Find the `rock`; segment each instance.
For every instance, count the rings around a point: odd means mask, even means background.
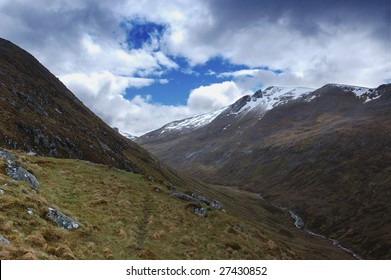
[[[184,193],[172,191],[171,194],[172,197],[178,198],[186,201],[190,201],[199,202],[199,200],[189,195],[184,194]]]
[[[0,236],[0,243],[2,243],[6,245],[8,245],[12,242],[2,236]]]
[[[206,209],[199,205],[198,204],[190,203],[187,207],[195,214],[201,217],[207,217],[208,213],[207,209]]]
[[[34,190],[38,190],[39,188],[39,183],[35,176],[30,173],[26,170],[11,160],[7,160],[6,167],[6,172],[8,176],[15,180],[20,181],[24,181],[30,184]]]
[[[194,208],[194,213],[202,217],[207,217],[208,213],[207,209],[200,207],[202,208]]]
[[[0,149],[0,158],[9,160],[14,161],[16,160],[16,157],[11,153],[5,150]]]
[[[50,155],[54,157],[57,157],[59,155],[55,144],[53,142],[50,146]]]
[[[80,225],[78,222],[62,213],[55,209],[49,207],[48,209],[49,211],[45,217],[55,222],[58,226],[69,230],[76,229],[80,227]]]
[[[26,154],[30,156],[35,156],[38,154],[34,152],[30,150],[30,152],[29,150]]]
[[[207,204],[205,205],[210,205],[211,203],[207,198],[201,195],[197,195],[193,193],[192,196],[194,198],[201,202]]]
[[[6,194],[5,193],[5,191],[1,189],[0,190],[0,195]]]
[[[220,210],[224,209],[224,207],[221,203],[216,200],[213,200],[210,204],[210,206],[216,209]]]

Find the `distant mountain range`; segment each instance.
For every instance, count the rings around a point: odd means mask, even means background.
[[[391,84],[383,85],[372,89],[349,85],[329,84],[318,89],[300,88],[270,87],[256,92],[251,96],[244,96],[231,105],[213,112],[170,123],[137,139],[137,142],[166,163],[188,175],[213,184],[227,185],[256,193],[273,204],[292,209],[302,217],[307,229],[341,241],[365,258],[391,258],[391,204],[389,199],[391,194]]]

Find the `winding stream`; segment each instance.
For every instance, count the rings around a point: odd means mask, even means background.
[[[335,246],[343,250],[351,255],[355,258],[361,260],[361,256],[356,253],[351,249],[344,246],[338,241],[334,239],[326,237],[326,236],[313,232],[307,229],[305,229],[305,224],[303,219],[296,213],[292,210],[285,207],[282,207],[275,204],[272,204],[273,206],[289,213],[294,222],[294,225],[299,229],[303,230],[309,234],[318,237],[328,240]]]

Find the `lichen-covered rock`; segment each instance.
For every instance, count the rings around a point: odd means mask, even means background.
[[[75,220],[62,213],[57,210],[53,208],[48,208],[49,211],[45,217],[55,222],[58,226],[69,230],[76,229],[80,227],[80,224]]]
[[[2,243],[6,245],[8,245],[12,242],[2,236],[0,236],[0,243]]]
[[[13,161],[11,160],[7,160],[6,167],[6,172],[8,176],[15,180],[22,181],[24,181],[30,184],[34,190],[38,190],[40,185],[36,177],[26,170]]]

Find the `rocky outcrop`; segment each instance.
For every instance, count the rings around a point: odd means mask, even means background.
[[[207,204],[205,205],[210,205],[211,202],[205,197],[201,195],[198,195],[193,193],[192,196],[194,198],[201,202]]]
[[[201,217],[207,217],[208,215],[208,209],[211,210],[211,208],[225,212],[224,206],[219,202],[217,200],[213,200],[211,203],[209,199],[208,199],[200,194],[197,194],[193,193],[190,195],[175,191],[171,191],[171,196],[185,201],[189,201],[190,202],[187,207],[188,208],[195,214]],[[212,207],[207,209],[201,205],[206,205],[210,207]]]
[[[16,158],[13,154],[5,150],[1,149],[0,150],[0,158],[8,160],[6,162],[6,166],[5,170],[7,175],[13,179],[19,181],[24,181],[30,184],[34,190],[38,190],[40,185],[39,182],[36,177],[26,170],[20,166],[15,162]]]
[[[192,196],[179,192],[177,192],[173,191],[172,193],[171,191],[171,196],[175,198],[177,198],[187,201],[199,202],[200,201]]]
[[[6,165],[6,172],[8,176],[15,180],[20,181],[24,181],[30,184],[34,190],[38,190],[40,185],[39,182],[36,177],[26,170],[13,161],[11,160],[7,160]]]
[[[55,209],[49,207],[48,209],[49,211],[46,216],[46,218],[51,220],[55,222],[58,226],[68,230],[77,229],[80,227],[80,224],[75,220],[62,213]]]

